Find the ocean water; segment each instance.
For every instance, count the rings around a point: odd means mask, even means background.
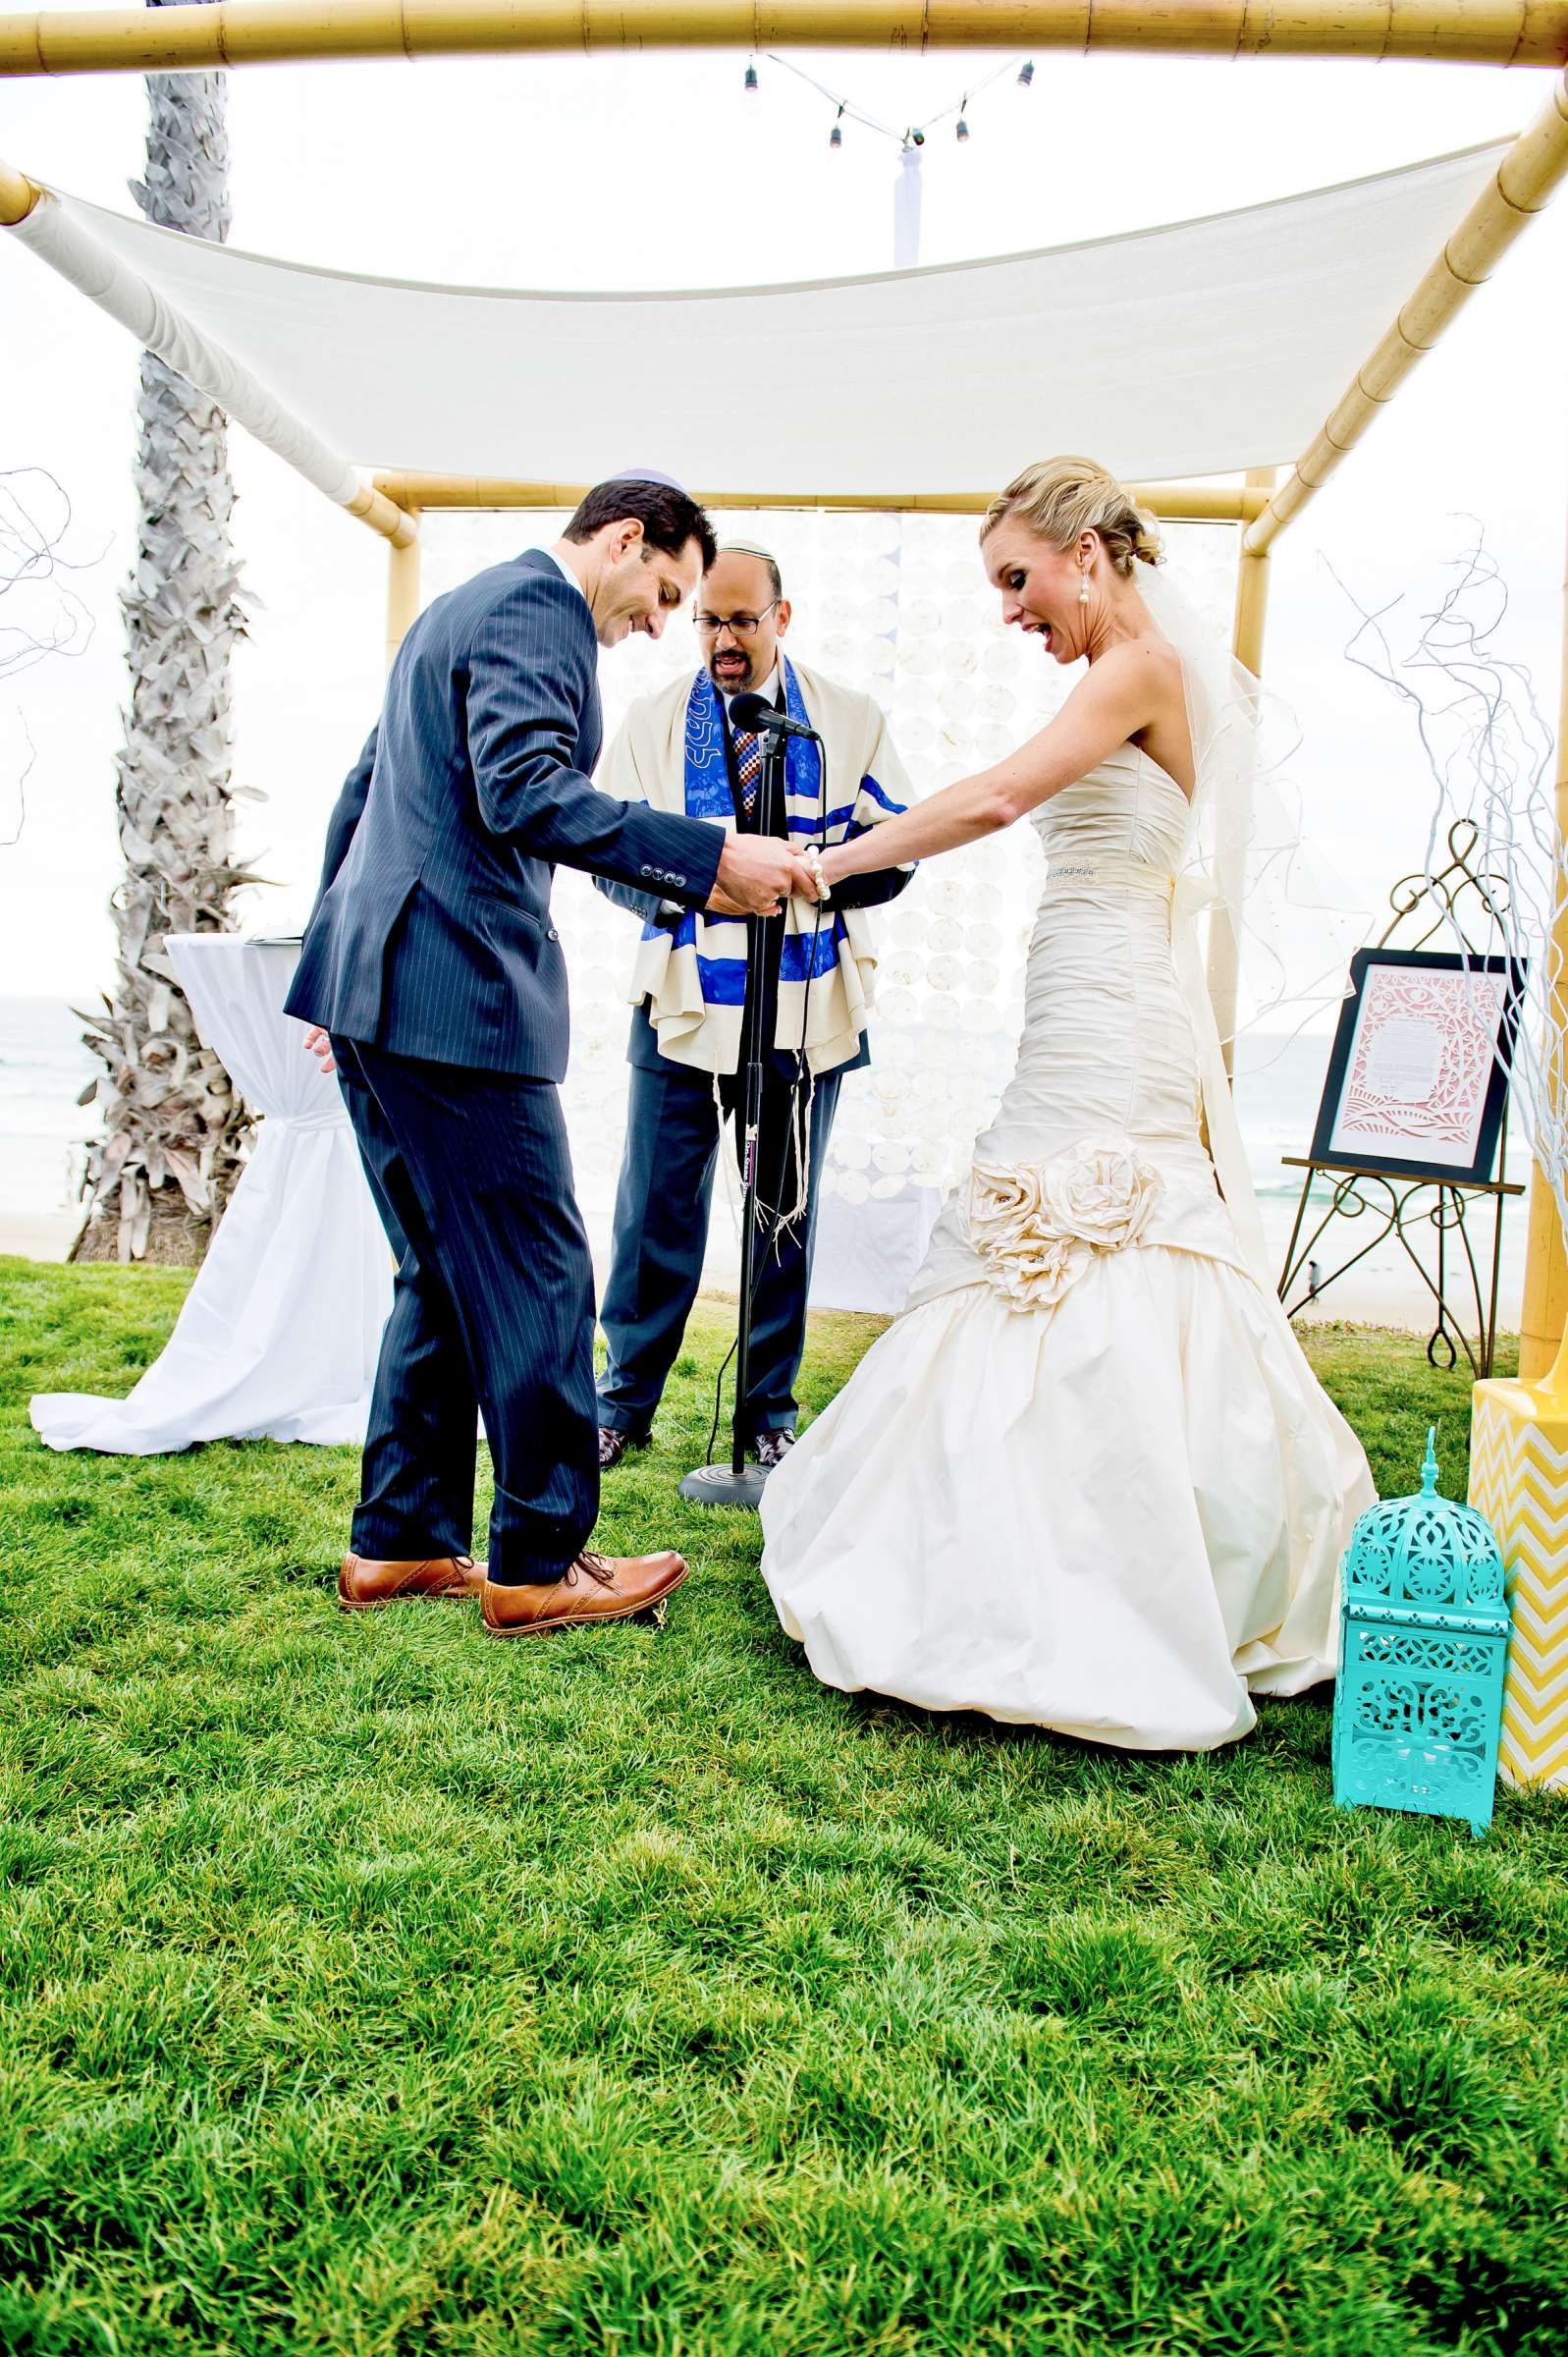
[[[78,1106],[78,1096],[102,1069],[82,1044],[81,1019],[63,1000],[0,997],[0,1219],[34,1221],[69,1215],[77,1200],[87,1140],[98,1128],[95,1108]]]
[[[1282,1157],[1308,1152],[1331,1044],[1329,1035],[1274,1035],[1266,1032],[1240,1038],[1236,1051],[1235,1087],[1237,1109],[1255,1188],[1261,1198],[1297,1197],[1303,1174],[1283,1168]]]
[[[81,1041],[80,1019],[62,1000],[0,997],[0,1248],[62,1257],[75,1231],[77,1199],[86,1143],[96,1128],[96,1111],[76,1101],[100,1069]],[[1236,1099],[1243,1135],[1274,1266],[1282,1264],[1304,1174],[1283,1166],[1282,1157],[1307,1153],[1331,1043],[1325,1033],[1284,1037],[1258,1033],[1238,1043]],[[1420,1326],[1429,1321],[1430,1295],[1397,1241],[1378,1247],[1357,1270],[1325,1294],[1324,1314]],[[1503,1328],[1516,1326],[1522,1283],[1525,1225],[1523,1197],[1511,1202],[1505,1216],[1499,1309]],[[1325,1270],[1357,1247],[1342,1224],[1324,1238],[1319,1260]],[[595,1233],[609,1218],[609,1189],[603,1201],[583,1204],[599,1246],[608,1239]],[[1528,1154],[1517,1135],[1510,1144],[1509,1177],[1528,1176]],[[721,1237],[714,1275],[723,1280]],[[1326,1202],[1327,1190],[1318,1187],[1314,1199]]]
[[[1262,1032],[1237,1040],[1235,1102],[1274,1271],[1282,1272],[1306,1174],[1282,1159],[1309,1153],[1332,1041],[1328,1032],[1283,1037]],[[1372,1248],[1357,1266],[1325,1288],[1321,1315],[1430,1330],[1434,1307],[1433,1294],[1398,1238],[1389,1238]],[[1505,1199],[1498,1291],[1499,1331],[1516,1331],[1522,1296],[1527,1221],[1525,1195]],[[1334,1219],[1312,1253],[1325,1277],[1358,1253],[1377,1222],[1369,1215],[1358,1223]],[[1470,1215],[1484,1288],[1488,1279],[1495,1213],[1477,1202]],[[1515,1129],[1507,1143],[1505,1176],[1528,1184],[1531,1165],[1527,1141]],[[1301,1233],[1304,1241],[1331,1204],[1332,1184],[1315,1179]],[[1473,1332],[1476,1324],[1473,1297],[1467,1319],[1462,1298],[1455,1295],[1455,1311]],[[1432,1249],[1423,1249],[1428,1268],[1434,1266]],[[1289,1297],[1299,1300],[1299,1284]]]

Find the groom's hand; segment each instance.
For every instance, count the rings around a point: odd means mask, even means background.
[[[717,914],[741,913],[776,914],[784,902],[794,896],[813,897],[814,887],[804,859],[784,842],[771,836],[729,836],[719,862],[714,891],[706,905]]]
[[[328,1032],[320,1025],[313,1025],[307,1030],[303,1044],[306,1051],[316,1057],[323,1075],[330,1075],[337,1071]]]

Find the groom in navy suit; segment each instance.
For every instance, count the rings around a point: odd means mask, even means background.
[[[700,908],[774,914],[784,897],[811,890],[801,860],[784,844],[614,799],[589,783],[601,744],[596,651],[639,631],[658,637],[715,555],[709,519],[676,485],[640,475],[601,483],[583,502],[553,550],[532,549],[435,601],[410,628],[392,670],[381,719],[334,812],[321,890],[286,1007],[328,1034],[362,1159],[400,1263],[373,1396],[359,1500],[338,1589],[345,1610],[371,1609],[404,1597],[481,1595],[486,1627],[503,1636],[631,1614],[660,1602],[686,1574],[678,1554],[613,1561],[586,1549],[599,1507],[592,1275],[557,1092],[568,1057],[567,971],[549,907],[553,867],[560,862]],[[470,1562],[476,1404],[490,1445],[495,1477],[488,1567]]]

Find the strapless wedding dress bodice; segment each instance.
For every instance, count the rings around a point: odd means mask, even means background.
[[[763,1569],[782,1620],[822,1679],[1142,1748],[1208,1748],[1248,1731],[1254,1690],[1296,1691],[1332,1672],[1338,1557],[1352,1521],[1374,1495],[1363,1452],[1312,1376],[1270,1284],[1181,880],[1190,807],[1175,780],[1128,744],[1035,814],[1049,864],[1028,956],[1023,1028],[1015,1072],[936,1230],[905,1310],[768,1482]],[[1231,1200],[1222,1193],[1203,1129],[1205,1110]]]
[[[1077,1150],[1116,1142],[1153,1176],[1142,1239],[1196,1248],[1241,1269],[1247,1266],[1201,1135],[1202,1076],[1195,1016],[1173,957],[1172,918],[1189,820],[1188,798],[1164,771],[1130,744],[1044,805],[1032,820],[1047,851],[1048,869],[1027,959],[1024,1018],[1016,1069],[992,1124],[975,1141],[977,1170],[1045,1167]],[[965,1190],[960,1189],[943,1213],[907,1307],[976,1279]]]

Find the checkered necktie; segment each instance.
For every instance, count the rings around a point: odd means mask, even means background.
[[[755,732],[737,728],[732,733],[735,757],[743,811],[748,818],[755,815],[762,773],[763,759],[759,738]]]

